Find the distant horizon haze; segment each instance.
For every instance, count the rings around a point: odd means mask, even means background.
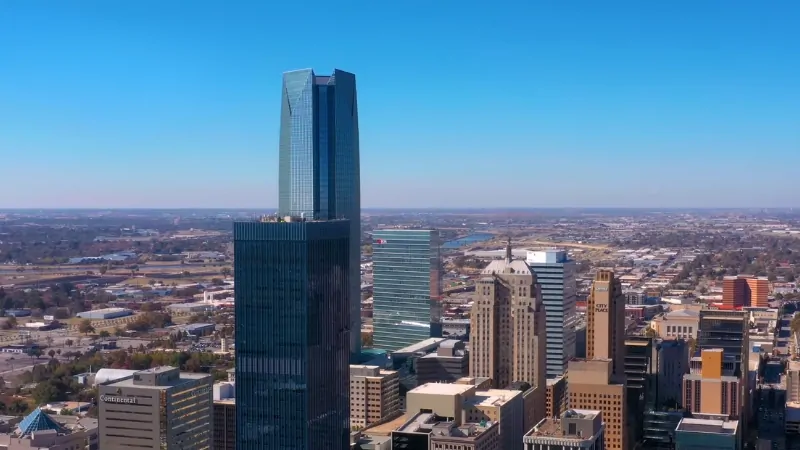
[[[796,173],[800,163],[800,47],[800,2],[778,2],[769,6],[713,0],[701,2],[529,2],[507,0],[454,7],[447,2],[326,2],[193,1],[190,9],[183,2],[75,0],[48,2],[8,0],[0,2],[0,154],[3,170],[0,208],[83,208],[254,207],[277,202],[281,81],[283,72],[311,67],[321,75],[339,69],[356,74],[358,89],[362,205],[400,208],[529,207],[596,207],[602,205],[654,208],[741,207],[775,208],[798,203]]]

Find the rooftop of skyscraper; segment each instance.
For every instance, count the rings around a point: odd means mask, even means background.
[[[735,420],[719,420],[707,419],[683,418],[676,429],[677,432],[687,432],[731,435],[736,434],[739,422]]]
[[[577,430],[570,432],[570,429],[564,427],[564,421],[572,419],[581,419],[592,420],[601,415],[601,411],[596,410],[576,409],[569,409],[562,414],[561,418],[546,418],[542,420],[533,428],[527,432],[524,438],[527,443],[536,438],[554,438],[563,440],[578,441],[583,441],[591,438],[591,435],[587,435]],[[592,432],[597,433],[600,429],[593,429]]]

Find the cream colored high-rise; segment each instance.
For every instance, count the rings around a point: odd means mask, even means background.
[[[625,378],[624,364],[625,350],[625,298],[622,292],[620,280],[616,279],[613,270],[599,270],[596,274],[587,303],[587,341],[586,360],[607,359],[612,360],[612,367],[611,380],[616,383],[623,383]]]
[[[516,381],[526,382],[539,390],[541,403],[538,414],[544,417],[544,406],[546,387],[546,319],[539,285],[536,276],[524,260],[513,260],[509,241],[504,259],[492,261],[483,271],[476,285],[476,298],[471,311],[470,359],[470,375],[476,377],[487,377],[492,379],[492,385],[498,388],[504,388]]]
[[[379,366],[357,365],[350,365],[350,417],[351,427],[359,429],[395,416],[400,412],[399,389],[399,374],[395,371],[382,370]]]

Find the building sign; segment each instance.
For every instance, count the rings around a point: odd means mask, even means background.
[[[45,315],[44,314],[43,319],[47,321],[51,321],[55,320],[55,317],[52,315]]]
[[[608,304],[596,304],[595,307],[595,312],[605,313],[608,312]]]
[[[102,401],[107,403],[126,404],[138,404],[138,399],[135,397],[124,397],[118,396],[104,395],[100,397]]]
[[[608,287],[606,286],[597,286],[596,288],[595,286],[595,291],[598,292],[606,292],[608,291]]]

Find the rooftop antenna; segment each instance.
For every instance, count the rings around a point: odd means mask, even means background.
[[[510,230],[510,218],[507,224],[507,238],[506,257],[506,261],[510,263],[512,260],[511,234]]]

